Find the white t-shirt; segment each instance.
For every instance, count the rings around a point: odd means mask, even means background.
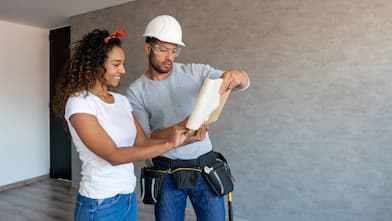
[[[73,114],[80,113],[87,113],[95,116],[99,123],[112,139],[118,148],[134,145],[136,134],[136,129],[132,113],[132,108],[127,98],[117,93],[110,92],[114,98],[114,103],[110,104],[106,103],[93,94],[83,91],[78,94],[68,98],[65,109],[65,116],[72,139],[80,158],[82,162],[81,177],[79,192],[83,196],[95,199],[101,199],[111,197],[120,194],[130,193],[134,191],[136,184],[136,178],[134,172],[134,164],[130,163],[113,166],[108,162],[95,154],[83,143],[70,122],[70,118]]]

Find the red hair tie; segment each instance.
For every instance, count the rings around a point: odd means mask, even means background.
[[[107,44],[111,39],[116,38],[123,36],[127,35],[126,34],[125,30],[121,29],[123,30],[120,30],[110,35],[104,39],[104,42]]]

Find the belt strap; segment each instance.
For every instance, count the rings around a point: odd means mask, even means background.
[[[211,151],[207,153],[206,153],[195,159],[185,160],[175,159],[175,160],[165,157],[160,156],[152,159],[153,165],[154,163],[154,168],[161,169],[175,169],[180,167],[193,168],[202,168],[206,165],[210,165],[215,162],[216,158],[216,156],[215,152]]]

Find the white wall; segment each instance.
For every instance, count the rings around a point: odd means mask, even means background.
[[[49,30],[17,24],[0,21],[0,77],[1,81],[0,92],[0,187],[1,186],[43,175],[48,174],[50,162],[49,151],[49,38]]]

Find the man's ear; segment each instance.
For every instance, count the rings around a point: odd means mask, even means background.
[[[145,42],[144,45],[144,50],[147,56],[149,56],[151,51],[151,45],[150,44]]]

